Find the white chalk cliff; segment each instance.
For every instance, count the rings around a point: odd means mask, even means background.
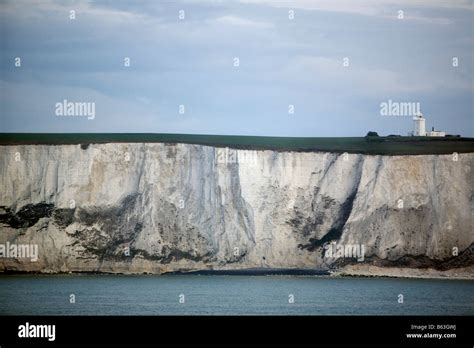
[[[0,146],[0,243],[37,244],[39,249],[38,262],[16,258],[0,258],[0,271],[161,273],[175,271],[263,268],[308,269],[327,270],[353,264],[387,267],[453,269],[473,265],[474,153],[460,154],[455,158],[451,155],[383,156],[310,152],[281,152],[266,150],[232,150],[199,145],[152,143],[112,143],[84,145],[34,145]],[[352,258],[324,258],[324,245],[333,241],[340,245],[364,245],[366,258],[360,262]]]

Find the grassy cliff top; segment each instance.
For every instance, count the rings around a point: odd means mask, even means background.
[[[379,137],[280,137],[217,135],[171,134],[148,133],[0,133],[0,145],[50,145],[118,143],[183,143],[242,149],[246,149],[307,152],[311,151],[332,152],[340,153],[344,152],[353,153],[391,155],[444,154],[474,152],[474,138],[439,137],[403,137],[399,136]]]

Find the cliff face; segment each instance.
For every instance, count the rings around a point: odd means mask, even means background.
[[[38,261],[0,257],[0,270],[56,272],[81,271],[157,273],[180,270],[264,268],[295,268],[332,269],[349,264],[447,269],[473,265],[474,154],[406,156],[375,156],[310,152],[289,152],[234,150],[197,145],[152,143],[140,144],[115,144],[96,145],[34,145],[0,146],[0,244],[38,244]],[[344,246],[364,246],[364,259],[327,257],[324,246],[331,242]]]

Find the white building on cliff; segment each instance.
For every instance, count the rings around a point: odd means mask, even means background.
[[[426,120],[423,116],[421,113],[419,114],[413,118],[414,123],[414,127],[412,132],[409,133],[410,136],[424,136],[439,137],[443,137],[446,135],[444,131],[435,130],[434,126],[430,132],[426,132]]]
[[[414,124],[414,129],[412,133],[413,136],[426,136],[425,123],[426,120],[421,113],[420,114],[416,116],[413,118]]]

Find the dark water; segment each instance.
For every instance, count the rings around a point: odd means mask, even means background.
[[[220,276],[188,275],[147,276],[86,275],[16,276],[0,276],[0,314],[39,315],[237,315],[241,314],[260,315],[349,315],[353,314],[370,315],[474,315],[474,281],[371,278],[333,278],[317,276]],[[69,303],[70,294],[75,294],[76,304]],[[398,294],[403,294],[403,304],[398,303]],[[184,294],[184,303],[179,303],[180,294]],[[289,303],[290,294],[294,296],[294,303]]]

